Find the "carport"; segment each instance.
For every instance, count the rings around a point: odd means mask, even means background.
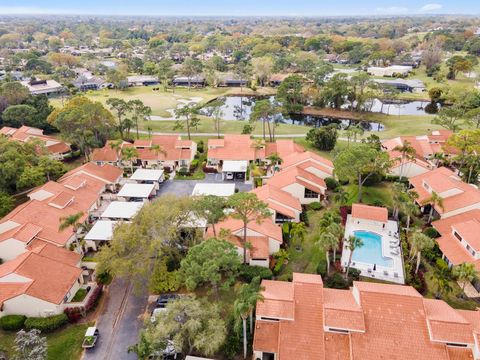
[[[237,160],[235,161],[227,160],[223,162],[222,171],[222,180],[227,180],[236,181],[238,180],[245,181],[246,177],[246,174],[248,166],[248,161],[244,160]]]

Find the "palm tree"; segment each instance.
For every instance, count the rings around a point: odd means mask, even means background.
[[[70,227],[72,227],[77,245],[78,248],[79,244],[77,236],[77,232],[81,224],[80,220],[84,215],[85,214],[82,211],[63,217],[60,218],[59,231],[62,231]]]
[[[405,186],[401,183],[394,183],[393,186],[393,194],[392,198],[393,206],[393,218],[398,221],[399,213],[400,209],[403,203],[406,201],[407,195],[405,191]]]
[[[150,148],[150,149],[157,157],[157,162],[158,160],[158,156],[160,153],[164,155],[165,157],[167,154],[167,153],[163,148],[161,145],[157,144],[153,144]]]
[[[445,295],[453,291],[453,289],[450,283],[451,277],[451,273],[449,267],[435,267],[434,271],[430,273],[430,279],[436,283],[436,291],[435,296],[438,300],[443,295]]]
[[[402,145],[397,146],[392,150],[400,152],[401,156],[401,163],[400,174],[399,178],[402,179],[403,175],[404,167],[406,160],[411,160],[415,159],[416,153],[415,149],[412,147],[409,141],[405,140]]]
[[[116,152],[116,160],[117,166],[121,159],[121,152],[123,145],[123,140],[120,139],[120,140],[113,141],[109,143],[110,148]]]
[[[350,251],[347,268],[346,273],[346,278],[348,278],[351,262],[355,249],[357,249],[363,246],[363,242],[362,239],[354,236],[349,236],[346,240],[346,246]]]
[[[341,188],[336,192],[334,193],[333,200],[341,206],[347,204],[350,198],[350,195],[346,191]]]
[[[411,247],[410,254],[411,256],[410,261],[416,256],[417,258],[416,263],[415,274],[417,274],[420,266],[421,259],[421,255],[422,251],[432,249],[434,245],[434,240],[426,235],[420,232],[416,232],[412,235],[411,240]]]
[[[257,154],[257,152],[265,147],[265,144],[263,140],[261,139],[256,139],[252,142],[251,146],[254,150],[254,161],[255,163],[258,157]]]
[[[138,158],[139,154],[136,148],[132,147],[127,147],[122,149],[122,159],[123,159],[129,162],[130,164],[131,173],[133,174],[133,159]]]
[[[338,223],[334,222],[327,226],[325,230],[329,233],[333,235],[336,239],[332,241],[333,257],[333,261],[335,264],[336,258],[336,250],[337,250],[340,239],[343,234],[344,230],[342,225]]]
[[[274,174],[276,169],[276,165],[277,165],[281,164],[283,160],[282,159],[278,154],[279,153],[275,153],[277,152],[270,154],[267,158],[267,160],[269,160],[273,167],[273,174]]]
[[[327,271],[327,275],[329,274],[330,270],[330,259],[329,252],[333,246],[333,245],[336,241],[338,244],[338,240],[333,234],[326,232],[322,232],[319,237],[318,241],[317,242],[317,246],[319,246],[321,250],[325,252],[326,257]]]
[[[300,248],[303,243],[306,233],[307,233],[305,225],[303,222],[299,222],[301,223],[292,223],[292,226],[290,232],[291,245],[295,245],[295,246]]]
[[[470,263],[463,263],[459,265],[458,265],[453,268],[453,272],[457,279],[462,282],[462,294],[464,294],[464,292],[467,281],[469,282],[473,281],[473,279],[477,277],[477,271],[475,268],[474,264]]]
[[[433,190],[429,198],[425,199],[422,203],[422,205],[430,204],[431,208],[429,214],[428,223],[432,223],[431,222],[433,218],[433,213],[435,206],[439,206],[442,210],[446,209],[444,207],[443,198],[434,191]]]
[[[418,207],[416,203],[410,198],[407,198],[401,205],[401,209],[403,213],[407,216],[406,224],[406,228],[407,236],[410,229],[410,227],[411,217],[416,215],[420,212]]]
[[[262,290],[260,286],[260,277],[255,277],[250,284],[243,284],[239,290],[237,298],[234,302],[234,312],[236,319],[241,319],[242,323],[243,336],[243,340],[244,360],[247,356],[247,326],[246,322],[248,317],[250,317],[250,334],[254,333],[253,332],[253,311],[257,302],[263,300],[263,296],[260,291]]]

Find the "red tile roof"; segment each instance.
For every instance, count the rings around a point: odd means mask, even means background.
[[[267,203],[270,208],[287,216],[294,218],[295,216],[295,210],[301,213],[302,209],[300,202],[297,198],[293,196],[289,193],[278,188],[272,185],[268,184],[257,188],[251,191],[257,195],[258,199],[263,201]]]
[[[282,189],[292,184],[297,183],[301,185],[310,190],[314,191],[318,193],[324,193],[326,189],[325,181],[321,178],[311,173],[304,170],[297,166],[295,166],[282,170],[266,181],[267,185],[272,185],[280,189]]]
[[[333,171],[333,163],[329,160],[313,152],[309,151],[304,152],[296,153],[291,154],[283,159],[282,167],[283,169],[300,164],[307,161],[311,161],[319,164],[328,169],[330,169],[330,173],[334,172]]]
[[[294,273],[293,283],[269,281],[262,281],[264,300],[257,303],[256,313],[258,326],[254,335],[254,350],[275,353],[278,360],[300,359],[305,360],[328,359],[426,359],[431,360],[472,359],[473,334],[480,330],[480,311],[455,310],[442,301],[424,299],[413,287],[373,283],[355,282],[352,290],[323,289],[320,276],[299,274]],[[362,325],[355,330],[345,334],[323,330],[323,322],[328,329],[330,323],[337,325],[338,332],[347,325]],[[293,319],[282,319],[282,301],[294,306]],[[452,344],[468,343],[469,348],[451,351],[447,343]],[[275,325],[269,325],[279,323],[278,332]],[[333,309],[336,313],[330,313]]]
[[[260,224],[255,221],[251,221],[247,226],[248,229],[255,232],[273,239],[281,243],[283,240],[281,228],[273,222],[270,217],[262,220]],[[218,229],[222,229],[229,230],[233,234],[238,235],[240,234],[236,234],[240,232],[243,234],[243,221],[230,217],[216,224],[217,233]],[[207,236],[212,238],[213,234],[213,230],[210,226],[207,230]]]
[[[208,150],[207,155],[209,159],[226,160],[244,160],[251,161],[255,160],[255,155],[254,142],[249,135],[238,135],[226,134],[222,142],[217,139],[208,139]]]
[[[37,139],[41,141],[45,146],[47,150],[50,154],[63,154],[71,151],[70,146],[66,143],[51,136],[43,135],[43,130],[27,126],[23,126],[18,129],[13,128],[9,127],[4,127],[0,129],[0,134],[5,135],[13,140],[21,141],[22,142],[26,142],[31,139]]]
[[[97,165],[93,163],[87,163],[72,170],[65,174],[59,181],[60,182],[78,174],[88,175],[89,176],[100,180],[107,184],[112,184],[117,183],[123,174],[123,170],[117,167],[108,164],[102,165]]]
[[[178,135],[154,135],[151,140],[135,140],[134,147],[144,149],[138,149],[139,157],[142,160],[174,161],[187,160],[192,160],[195,155],[196,147],[194,142],[190,140],[182,140]],[[159,151],[149,149],[154,145],[158,145],[161,149]]]
[[[362,204],[352,204],[352,216],[353,218],[369,220],[381,222],[385,223],[388,222],[388,209],[383,207],[379,207],[366,205]]]

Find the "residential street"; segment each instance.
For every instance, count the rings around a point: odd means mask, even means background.
[[[133,286],[125,280],[119,279],[115,279],[109,287],[108,291],[104,295],[106,298],[98,320],[96,325],[99,330],[100,334],[99,340],[95,348],[85,352],[83,358],[85,360],[132,360],[137,358],[135,354],[127,352],[128,347],[136,343],[139,332],[143,324],[143,315],[147,306],[147,293],[137,297],[133,291]]]

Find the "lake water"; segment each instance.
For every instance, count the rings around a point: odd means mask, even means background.
[[[317,127],[325,126],[333,123],[338,125],[339,128],[346,129],[351,126],[359,124],[365,131],[381,131],[385,130],[385,126],[380,123],[367,121],[360,121],[345,119],[337,119],[333,118],[299,114],[284,116],[281,114],[277,114],[277,121],[280,123],[302,125]],[[224,104],[221,108],[223,114],[221,118],[228,121],[243,120],[248,120],[251,114],[257,98],[253,97],[248,97],[232,96],[223,98],[224,100]],[[203,109],[202,113],[210,116],[210,109],[207,104]]]

